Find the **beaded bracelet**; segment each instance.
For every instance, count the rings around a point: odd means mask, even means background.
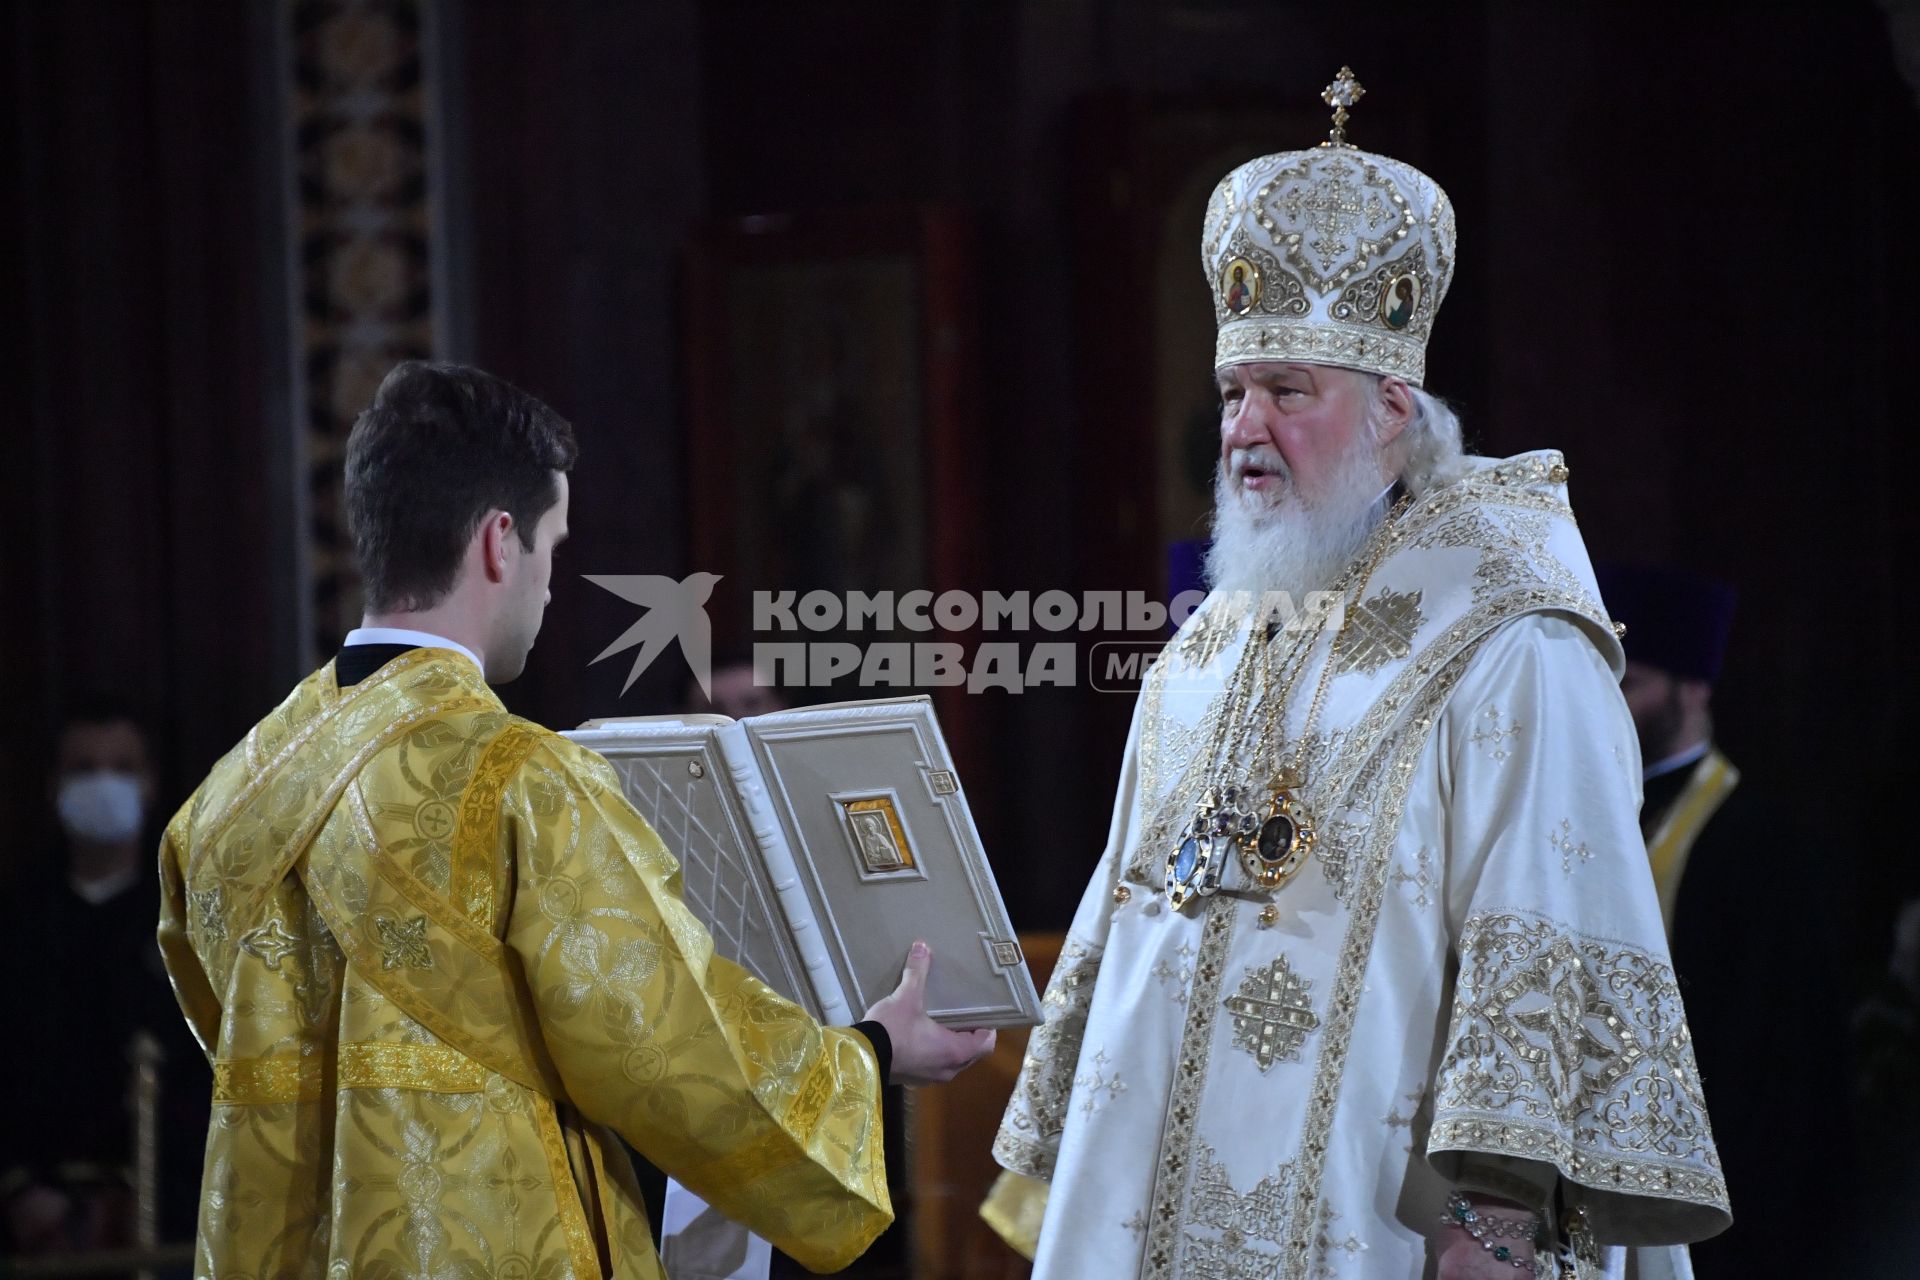
[[[1537,1214],[1520,1219],[1481,1214],[1466,1196],[1457,1192],[1450,1195],[1447,1204],[1449,1212],[1441,1218],[1442,1224],[1461,1228],[1497,1260],[1537,1277],[1543,1273],[1538,1257],[1524,1259],[1515,1257],[1511,1247],[1497,1242],[1502,1239],[1527,1240],[1540,1248],[1544,1233],[1544,1220]]]

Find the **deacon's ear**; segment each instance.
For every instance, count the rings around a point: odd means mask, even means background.
[[[510,513],[495,508],[485,517],[482,527],[483,568],[489,581],[498,582],[504,580],[511,542],[514,538],[513,519]]]
[[[1397,441],[1412,419],[1414,412],[1414,402],[1409,384],[1397,377],[1385,376],[1377,384],[1379,444],[1385,446]]]

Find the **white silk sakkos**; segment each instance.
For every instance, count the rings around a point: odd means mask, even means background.
[[[1334,604],[1328,622],[1253,641],[1250,623],[1210,598],[1154,668],[1135,713],[1109,841],[1069,934],[994,1152],[1008,1170],[1052,1183],[1034,1269],[1037,1277],[1417,1278],[1449,1239],[1439,1224],[1452,1182],[1553,1188],[1606,1244],[1664,1246],[1706,1237],[1729,1221],[1726,1196],[1637,820],[1640,759],[1617,681],[1619,650],[1567,504],[1560,457],[1544,453],[1476,465],[1464,479],[1425,494],[1395,522],[1391,545],[1356,599]],[[1163,892],[1165,859],[1209,770],[1210,719],[1246,643],[1264,643],[1277,670],[1297,644],[1315,645],[1279,733],[1291,745],[1342,627],[1318,726],[1308,744],[1304,799],[1318,826],[1313,862],[1274,894],[1215,895],[1177,912]],[[1647,1272],[1686,1273],[1683,1252],[1646,1255]]]

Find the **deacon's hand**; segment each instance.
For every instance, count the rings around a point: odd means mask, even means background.
[[[931,961],[930,948],[922,941],[913,943],[898,988],[867,1011],[863,1018],[878,1022],[887,1029],[892,1049],[891,1083],[921,1085],[947,1082],[991,1051],[996,1039],[994,1030],[953,1031],[933,1021],[926,1014],[925,985]]]

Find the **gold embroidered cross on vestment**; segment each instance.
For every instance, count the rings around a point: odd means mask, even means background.
[[[278,916],[274,916],[264,925],[256,928],[243,935],[239,943],[241,949],[261,960],[269,971],[278,972],[282,961],[298,948],[299,942]]]
[[[375,924],[381,940],[383,970],[391,970],[402,967],[429,969],[433,964],[433,958],[427,940],[427,921],[423,915],[401,923],[386,917],[376,917]]]
[[[1405,593],[1384,590],[1377,595],[1357,605],[1347,625],[1352,629],[1353,638],[1340,658],[1340,674],[1356,669],[1370,677],[1389,662],[1403,660],[1411,653],[1412,639],[1425,619],[1419,607],[1422,596],[1421,590]]]
[[[189,905],[200,926],[202,933],[210,939],[224,942],[228,932],[224,915],[223,892],[219,885],[206,890],[189,891],[187,895]]]
[[[1224,1007],[1233,1015],[1235,1046],[1252,1052],[1263,1074],[1277,1062],[1297,1061],[1303,1041],[1321,1025],[1310,1001],[1311,982],[1294,973],[1284,955],[1263,970],[1248,970],[1239,993],[1225,1000]]]

